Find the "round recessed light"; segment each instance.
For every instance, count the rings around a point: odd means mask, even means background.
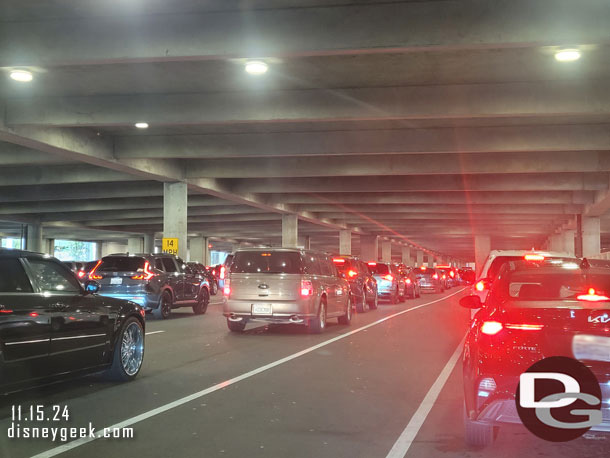
[[[245,71],[250,74],[253,75],[260,75],[266,73],[268,70],[268,66],[265,62],[261,61],[248,61],[245,65]]]
[[[14,80],[20,82],[28,82],[32,81],[34,75],[30,72],[25,70],[12,70],[9,74],[10,78]]]
[[[576,49],[562,49],[555,52],[555,59],[560,62],[572,62],[580,59],[581,55],[580,50]]]
[[[149,126],[149,124],[145,122],[137,122],[136,124],[135,122],[135,127],[139,129],[147,129]]]

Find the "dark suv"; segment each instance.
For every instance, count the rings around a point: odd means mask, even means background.
[[[139,304],[147,311],[152,311],[155,317],[165,319],[169,317],[172,309],[187,306],[191,306],[195,314],[202,314],[206,312],[209,301],[210,286],[207,279],[199,275],[191,269],[178,257],[168,254],[112,254],[101,259],[95,267],[89,274],[89,279],[97,281],[100,285],[100,295],[130,300]]]
[[[366,263],[355,257],[343,255],[334,255],[332,258],[333,262],[337,268],[345,277],[348,281],[350,286],[350,293],[352,297],[352,302],[355,306],[358,312],[365,312],[367,305],[371,309],[376,309],[378,305],[377,282],[371,273]]]

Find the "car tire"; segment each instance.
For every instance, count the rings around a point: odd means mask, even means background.
[[[378,295],[376,291],[375,291],[373,299],[368,301],[368,305],[370,310],[374,310],[378,308]]]
[[[419,287],[417,290],[417,293],[415,297],[418,298],[422,297],[421,296],[421,290]]]
[[[164,291],[161,296],[158,307],[153,310],[153,315],[158,319],[168,319],[171,315],[171,313],[173,302],[171,293],[168,291]]]
[[[315,334],[319,334],[323,332],[326,327],[326,321],[327,317],[326,308],[326,304],[323,299],[320,303],[317,317],[310,320],[308,324],[308,328],[310,333]]]
[[[348,298],[348,302],[346,310],[346,313],[343,315],[338,317],[338,323],[344,325],[350,325],[352,317],[352,303],[351,298]]]
[[[117,381],[126,382],[131,381],[136,378],[141,369],[144,356],[144,341],[145,337],[144,328],[141,322],[134,316],[127,318],[121,329],[115,346],[112,364],[108,372],[108,377],[113,380]]]
[[[207,310],[210,298],[209,291],[205,287],[201,289],[196,303],[192,308],[195,315],[205,314]]]
[[[247,322],[244,318],[240,321],[232,321],[228,319],[227,320],[227,325],[230,331],[236,333],[242,333],[245,329]]]
[[[367,305],[366,296],[366,288],[362,293],[362,299],[360,302],[356,302],[356,311],[359,313],[364,313],[366,310],[366,303]]]
[[[399,296],[398,291],[398,287],[397,287],[395,292],[390,295],[390,303],[393,304],[397,304],[398,302]]]
[[[213,281],[210,286],[211,289],[210,292],[211,295],[216,295],[218,292],[218,286],[216,282],[217,281]]]
[[[469,447],[482,448],[487,447],[493,443],[497,435],[499,428],[492,425],[474,421],[468,418],[466,414],[466,409],[464,406],[464,434],[465,442]]]

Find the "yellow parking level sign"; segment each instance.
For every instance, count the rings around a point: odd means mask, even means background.
[[[165,253],[173,254],[174,255],[178,255],[178,252],[179,242],[178,238],[163,238],[162,241],[162,251]]]

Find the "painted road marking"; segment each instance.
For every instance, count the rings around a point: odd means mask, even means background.
[[[426,306],[445,300],[467,289],[463,288],[454,293],[439,299],[412,307],[388,316],[364,326],[340,335],[285,357],[263,366],[222,382],[200,391],[179,399],[113,425],[107,427],[108,430],[121,429],[138,423],[183,405],[207,395],[276,367],[310,353],[316,350],[380,324],[391,319]],[[32,458],[50,458],[86,444],[102,437],[104,428],[93,438],[89,437],[76,440],[48,450],[31,457]]]
[[[155,334],[162,333],[166,332],[164,330],[160,330],[158,331],[154,331],[148,332],[144,335],[150,335]]]
[[[386,457],[387,458],[403,458],[407,453],[438,397],[461,355],[466,337],[465,335],[451,357],[426,395],[411,419]]]

